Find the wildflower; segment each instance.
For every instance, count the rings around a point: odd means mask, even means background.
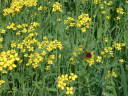
[[[118,16],[114,19],[119,20],[121,19],[120,16]]]
[[[62,6],[59,2],[55,2],[53,5],[52,13],[53,12],[63,12],[62,7]]]
[[[15,15],[17,13],[19,13],[24,6],[31,7],[32,6],[36,6],[37,4],[37,0],[12,0],[12,1],[9,8],[6,8],[2,11],[4,12],[3,15],[5,16],[10,14]]]
[[[80,14],[82,15],[78,16],[78,21],[77,19],[76,26],[80,28],[81,28],[82,33],[83,32],[86,32],[86,29],[88,29],[91,23],[91,17],[90,19],[88,14]]]
[[[123,8],[117,8],[116,11],[118,14],[124,14],[125,13]]]
[[[45,68],[46,71],[49,71],[50,70],[50,66],[48,64]]]
[[[66,29],[71,28],[69,27],[74,27],[76,25],[75,20],[73,17],[68,17],[64,20],[64,24],[68,25],[67,26]]]
[[[79,77],[73,73],[71,73],[69,77],[69,81],[70,80],[74,81]]]
[[[101,56],[97,56],[96,58],[96,62],[100,63],[102,59],[102,57]]]
[[[44,7],[40,6],[38,8],[39,12],[41,10],[43,10],[43,8]]]
[[[116,50],[121,50],[123,46],[124,48],[125,44],[126,43],[113,43],[112,47],[113,46]]]
[[[8,25],[7,28],[8,29],[16,30],[17,29],[14,23],[12,23]]]
[[[112,5],[114,3],[111,1],[104,1],[104,4],[108,5]]]
[[[94,5],[95,4],[99,4],[100,2],[100,0],[93,0]]]
[[[0,80],[0,87],[6,82],[4,80]]]
[[[73,87],[66,87],[66,94],[69,95],[73,95]]]
[[[109,21],[110,17],[111,16],[106,16],[106,20],[107,18]],[[106,42],[107,42],[107,41],[106,40]]]
[[[3,42],[3,38],[1,36],[0,39],[0,43]]]
[[[57,87],[61,89],[62,90],[66,89],[66,94],[68,95],[72,95],[73,94],[73,90],[74,88],[73,87],[69,87],[70,83],[74,81],[79,77],[73,73],[69,74],[71,75],[65,74],[64,74],[60,76],[58,76],[57,81]]]
[[[95,61],[94,62],[94,58],[89,58],[91,59],[87,59],[86,62],[90,65],[88,66],[92,66],[93,65]]]
[[[72,57],[68,60],[70,61],[74,61],[76,59]]]
[[[32,54],[31,54],[27,57],[29,57],[28,63],[25,65],[30,66],[30,64],[33,68],[37,68],[38,67],[40,62],[43,62],[43,57],[38,53],[34,53]]]
[[[119,62],[123,63],[124,61],[125,63],[124,59],[119,59]]]
[[[6,51],[0,52],[0,59],[1,57],[0,64],[0,72],[5,73],[6,73],[11,70],[15,68],[16,66],[15,61],[19,61],[20,59],[17,52],[14,50],[10,50]]]
[[[44,51],[40,54],[43,56],[44,56],[48,53],[45,51]]]
[[[73,56],[77,56],[77,53],[75,52],[72,53]]]
[[[7,32],[5,31],[7,30],[3,29],[1,31],[0,29],[0,34],[3,34]]]
[[[105,79],[110,78],[116,78],[117,76],[116,72],[112,71],[109,70],[106,75]]]

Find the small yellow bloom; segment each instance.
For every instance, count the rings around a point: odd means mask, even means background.
[[[1,86],[2,85],[6,82],[4,80],[0,80],[0,88]]]
[[[118,14],[124,14],[125,13],[123,8],[117,8],[116,11]]]
[[[73,89],[75,88],[71,87],[66,87],[66,94],[69,95],[73,95]]]
[[[101,56],[97,56],[96,58],[96,62],[99,62],[100,63],[102,59],[102,57]]]
[[[53,5],[52,13],[53,12],[63,12],[62,7],[62,6],[59,2],[55,2]]]
[[[125,63],[124,59],[119,59],[119,62],[123,63],[124,61]]]

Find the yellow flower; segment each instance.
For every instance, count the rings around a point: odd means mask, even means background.
[[[28,64],[27,62],[26,66],[32,66],[33,68],[37,68],[38,67],[40,62],[43,62],[43,57],[38,53],[34,53],[32,54],[31,54],[27,57],[29,57]]]
[[[43,10],[47,10],[47,7],[45,6],[39,6],[38,9],[39,11]]]
[[[55,2],[53,5],[52,13],[53,12],[63,12],[62,7],[62,6],[59,2]]]
[[[73,80],[73,81],[77,79],[79,77],[73,73],[71,73],[69,77],[69,80]]]
[[[116,11],[118,14],[124,14],[125,13],[123,8],[117,8]]]
[[[1,86],[2,85],[6,82],[4,80],[0,80],[0,88]]]
[[[85,61],[90,65],[88,66],[91,66],[95,63],[94,58],[90,58]]]
[[[126,43],[113,43],[112,47],[113,46],[116,50],[121,50],[123,46],[124,48],[125,44]]]
[[[6,73],[10,70],[14,69],[16,66],[15,61],[19,61],[20,59],[17,52],[14,50],[10,50],[6,51],[0,52],[0,59],[1,57],[0,64],[0,72],[5,73]]]
[[[44,56],[48,53],[45,51],[44,51],[40,54]]]
[[[121,19],[120,16],[118,16],[114,19],[119,20]]]
[[[119,59],[119,62],[123,63],[124,61],[125,63],[124,59]]]
[[[48,64],[45,68],[45,70],[48,70],[46,71],[50,70],[50,66]]]
[[[80,14],[82,15],[78,16],[78,21],[77,19],[76,26],[80,28],[81,28],[82,33],[83,32],[87,32],[86,31],[89,27],[91,23],[91,19],[88,14]]]
[[[69,87],[70,83],[77,79],[78,78],[77,75],[76,75],[73,73],[69,74],[71,75],[65,74],[64,74],[60,76],[58,76],[57,81],[57,87],[61,89],[62,90],[66,89],[66,94],[70,94],[69,95],[73,94],[73,87]]]
[[[100,2],[100,0],[93,0],[94,4],[99,4]]]
[[[53,64],[53,60],[50,60],[50,59],[46,62],[49,64]]]
[[[72,53],[73,56],[77,56],[78,54],[75,52]]]
[[[105,79],[110,78],[116,78],[117,77],[117,73],[113,71],[111,71],[109,70],[106,75],[105,78]]]
[[[1,31],[0,29],[0,34],[2,34],[6,33],[6,30],[2,29]]]
[[[3,37],[0,37],[0,42],[3,42]]]
[[[11,14],[14,16],[16,13],[20,12],[23,7],[25,6],[29,7],[38,5],[37,4],[37,0],[12,0],[12,1],[9,8],[6,8],[3,10],[4,14],[3,15],[5,16]]]
[[[73,89],[75,88],[71,87],[66,87],[66,94],[69,95],[73,95]]]
[[[101,56],[97,56],[96,58],[96,62],[99,62],[100,63],[102,59],[102,57]]]

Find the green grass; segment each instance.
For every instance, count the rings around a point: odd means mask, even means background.
[[[56,56],[54,64],[52,64],[50,70],[48,71],[45,70],[47,63],[43,62],[39,64],[39,67],[35,68],[28,66],[24,65],[29,61],[23,57],[23,53],[19,51],[19,49],[9,47],[12,40],[21,40],[21,37],[24,36],[23,33],[21,36],[17,36],[13,30],[9,30],[4,34],[0,34],[0,37],[4,38],[3,43],[2,41],[3,48],[0,48],[0,52],[6,51],[11,49],[15,49],[20,56],[24,62],[20,63],[16,61],[17,67],[5,74],[0,73],[0,80],[5,80],[5,83],[1,85],[0,90],[0,96],[67,96],[64,91],[57,87],[57,77],[63,74],[75,73],[79,77],[73,82],[72,86],[75,88],[73,96],[128,96],[128,60],[127,56],[128,52],[128,38],[127,40],[128,34],[128,3],[124,0],[110,0],[114,3],[110,6],[104,6],[104,10],[108,13],[102,14],[100,8],[101,4],[94,4],[92,0],[38,0],[37,6],[27,7],[24,6],[21,11],[14,16],[11,15],[3,16],[3,9],[9,7],[12,0],[0,0],[0,29],[6,29],[7,25],[12,22],[16,24],[16,25],[25,23],[29,24],[32,22],[37,22],[41,25],[35,29],[39,36],[32,37],[40,41],[43,41],[43,37],[46,36],[52,41],[57,40],[62,42],[64,48],[61,50],[54,50],[47,55],[53,54],[57,55]],[[85,59],[80,57],[82,55],[82,51],[76,56],[71,55],[74,52],[78,52],[78,48],[82,45],[84,49],[90,52],[94,52],[94,56],[100,56],[100,52],[106,47],[112,47],[113,42],[120,43],[125,43],[126,45],[119,51],[113,48],[114,58],[108,55],[102,59],[102,63],[95,63],[91,67],[86,61],[86,57]],[[89,14],[89,17],[93,20],[89,28],[85,33],[81,32],[79,28],[75,27],[65,30],[66,26],[63,21],[70,16],[76,19],[83,13]],[[56,2],[60,2],[62,5],[63,13],[57,12],[52,12],[52,5]],[[106,79],[105,78],[107,74],[108,70],[114,71],[117,75],[117,77],[110,77]],[[123,8],[125,13],[123,15],[116,13],[116,8]],[[47,6],[47,10],[38,11],[37,9],[40,5],[43,6]],[[115,20],[116,16],[120,16],[121,20]],[[123,59],[126,60],[122,63],[119,62],[119,59]],[[35,52],[41,51],[36,47],[34,51]],[[72,62],[69,60],[72,57],[76,59]],[[106,19],[105,16],[110,16],[110,19]],[[108,42],[103,41],[107,37]],[[59,58],[59,54],[61,54],[61,58]],[[57,21],[58,18],[62,21]],[[26,52],[29,54],[33,52]],[[107,0],[101,0],[102,2]]]

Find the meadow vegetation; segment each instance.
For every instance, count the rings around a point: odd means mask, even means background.
[[[0,0],[0,96],[128,96],[128,32],[128,0]]]

